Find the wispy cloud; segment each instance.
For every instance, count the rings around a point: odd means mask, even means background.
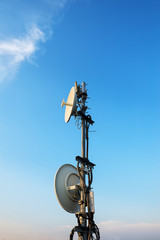
[[[5,238],[6,240],[10,239],[14,240],[29,239],[35,240],[39,239],[40,240],[47,240],[45,239],[51,240],[56,239],[61,240],[68,239],[71,231],[74,226],[57,226],[46,225],[41,228],[37,225],[32,226],[31,224],[24,224],[23,221],[20,223],[15,221],[11,222],[3,220],[2,223],[0,220],[0,240]],[[130,223],[114,221],[105,221],[107,222],[102,222],[98,224],[99,229],[100,227],[101,240],[160,240],[160,223]],[[74,235],[75,239],[77,239],[77,234]]]
[[[0,42],[0,54],[1,56],[6,55],[11,56],[13,59],[13,64],[21,61],[25,59],[26,58],[30,57],[30,56],[36,49],[36,43],[39,41],[44,41],[44,35],[42,31],[36,26],[33,26],[29,33],[27,33],[27,35],[21,39],[17,39],[15,38],[5,42]]]
[[[13,5],[13,9],[17,12],[17,16],[13,20],[19,30],[15,29],[15,31],[9,32],[9,30],[3,34],[3,31],[1,31],[1,35],[3,35],[3,40],[0,40],[0,83],[4,82],[4,81],[14,77],[22,63],[22,62],[27,61],[31,63],[32,57],[36,55],[34,54],[40,49],[42,41],[44,43],[48,39],[48,35],[51,36],[52,31],[53,18],[56,12],[57,16],[57,12],[63,9],[67,1],[68,0],[41,0],[38,5],[31,3],[26,3],[25,8],[25,12],[21,4],[17,5],[17,10]],[[8,25],[12,24],[12,20],[11,22],[9,15],[8,17],[7,29],[8,29]],[[1,22],[4,22],[5,26],[5,16],[1,16]],[[7,9],[7,4],[5,4],[5,5]],[[20,14],[21,11],[24,14]],[[8,11],[5,9],[6,13]],[[32,9],[32,12],[29,10]]]
[[[26,35],[18,39],[19,38],[14,38],[7,41],[4,41],[0,42],[0,81],[2,81],[9,75],[15,73],[15,72],[23,61],[25,60],[29,60],[36,50],[38,50],[38,44],[45,41],[44,33],[35,25],[26,33]]]

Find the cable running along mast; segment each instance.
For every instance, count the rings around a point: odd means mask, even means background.
[[[88,134],[90,125],[95,124],[90,115],[85,115],[88,108],[86,105],[86,101],[88,97],[86,88],[86,84],[83,82],[79,86],[75,81],[75,86],[71,88],[70,92],[66,103],[63,98],[62,102],[61,107],[66,106],[65,113],[65,122],[69,122],[71,116],[75,116],[76,123],[81,130],[81,156],[76,156],[75,160],[77,161],[77,168],[69,164],[65,164],[59,168],[55,176],[55,184],[54,182],[56,196],[59,202],[64,209],[70,213],[75,213],[77,220],[78,225],[73,228],[70,234],[70,240],[73,240],[74,235],[75,231],[78,235],[79,240],[100,240],[100,235],[99,230],[97,226],[94,221],[94,215],[95,211],[94,204],[94,193],[91,189],[91,185],[93,180],[93,169],[95,165],[94,163],[90,162],[88,158],[89,138]]]

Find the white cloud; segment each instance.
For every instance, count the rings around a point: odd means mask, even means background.
[[[4,41],[0,42],[0,81],[1,83],[4,79],[10,75],[13,75],[20,65],[24,60],[29,60],[38,48],[38,43],[43,42],[45,41],[45,37],[43,32],[35,25],[33,25],[30,30],[26,33],[26,35],[18,39],[19,38],[14,38],[7,41]]]
[[[0,45],[0,83],[5,81],[14,77],[20,67],[22,62],[26,61],[32,62],[31,60],[35,53],[40,47],[40,43],[43,42],[52,36],[53,31],[52,28],[54,23],[53,18],[55,18],[54,21],[58,15],[57,12],[63,10],[68,0],[42,0],[39,2],[38,0],[33,2],[25,2],[25,7],[19,2],[21,4],[15,4],[11,2],[7,4],[2,4],[1,11],[8,12],[8,9],[12,9],[14,16],[14,18],[4,15],[0,17],[1,22],[3,22],[3,29],[1,29],[0,38],[1,36]],[[32,26],[26,32],[26,26]]]

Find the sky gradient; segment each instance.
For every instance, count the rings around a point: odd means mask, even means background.
[[[89,159],[95,163],[93,186],[95,192],[96,224],[99,226],[102,240],[160,240],[160,149],[160,28],[160,2],[156,0],[101,0],[36,0],[32,1],[16,0],[1,0],[0,5],[0,240],[66,240],[72,228],[77,224],[75,216],[64,211],[59,204],[54,193],[54,176],[58,168],[65,163],[76,164],[74,157],[81,154],[81,132],[75,124],[73,117],[67,125],[64,121],[64,109],[60,108],[63,97],[66,101],[68,94],[75,81],[88,83],[88,89],[90,113],[95,123],[90,129],[97,132],[90,133],[90,140]]]

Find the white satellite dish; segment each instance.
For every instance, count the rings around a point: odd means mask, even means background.
[[[63,98],[61,105],[62,108],[65,104],[66,105],[65,114],[65,122],[69,122],[70,119],[72,115],[74,115],[76,108],[76,104],[77,100],[76,91],[75,87],[72,87],[68,96],[68,97],[66,104]]]
[[[67,164],[63,164],[58,170],[55,176],[54,186],[55,190],[56,196],[60,204],[64,209],[70,213],[75,213],[80,211],[80,206],[78,203],[80,199],[80,179],[78,175],[77,170],[73,165]]]

